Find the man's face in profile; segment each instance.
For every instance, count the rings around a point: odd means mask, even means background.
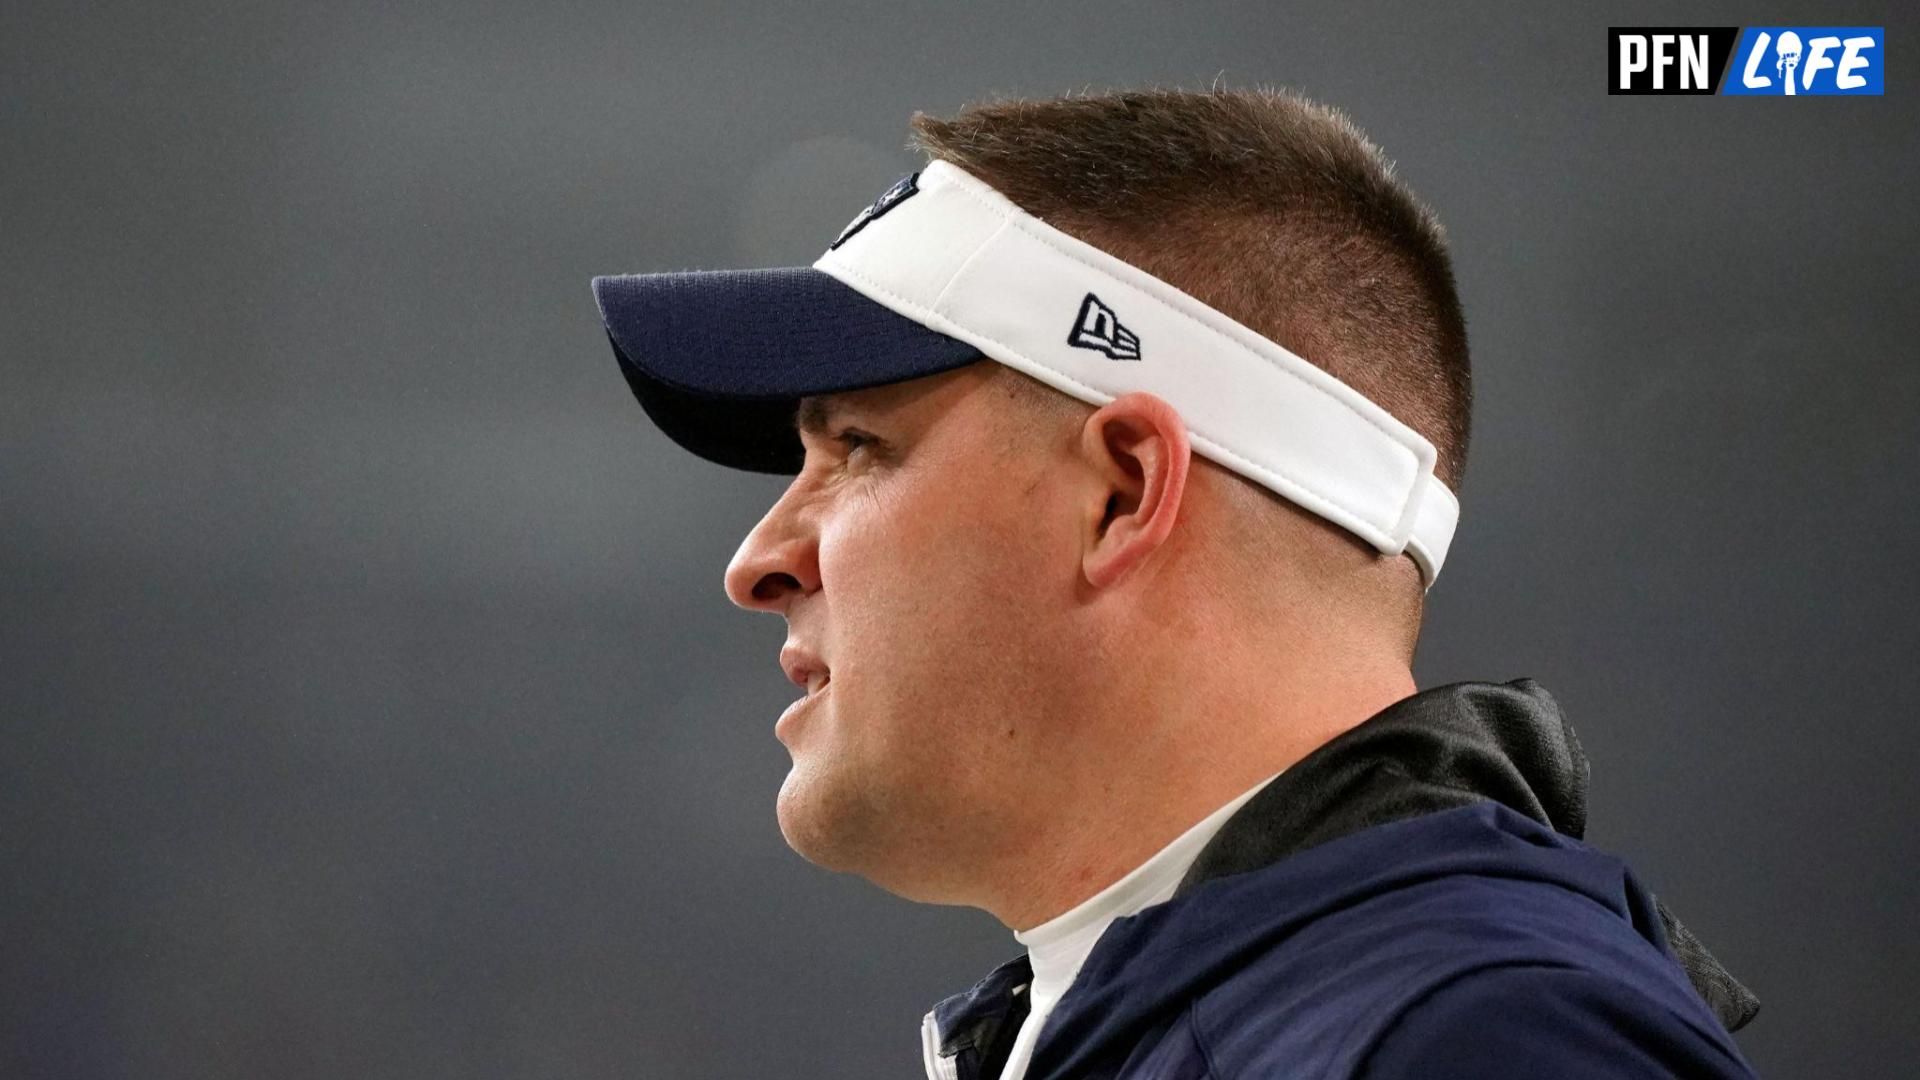
[[[780,719],[776,733],[794,762],[777,800],[780,826],[791,847],[817,864],[862,874],[904,896],[937,901],[950,894],[941,869],[973,843],[1014,834],[1005,826],[1031,780],[1019,768],[1050,735],[1031,720],[1048,715],[1048,699],[1073,693],[1070,658],[1085,645],[1068,621],[1077,580],[1079,510],[1054,485],[1074,432],[1028,423],[1000,380],[1019,377],[983,360],[955,371],[892,385],[808,399],[801,406],[805,466],[740,547],[726,572],[726,593],[741,607],[780,613],[788,620],[788,673],[818,687]]]

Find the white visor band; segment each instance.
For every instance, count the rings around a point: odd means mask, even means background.
[[[1410,554],[1430,589],[1443,563],[1459,516],[1456,496],[1433,475],[1436,451],[1428,440],[1351,387],[1295,354],[1164,281],[1039,220],[978,179],[944,161],[933,161],[919,174],[912,190],[876,212],[866,211],[813,266],[894,312],[976,347],[985,355],[1096,407],[1134,390],[1160,396],[1183,417],[1194,451],[1364,539],[1384,555]]]

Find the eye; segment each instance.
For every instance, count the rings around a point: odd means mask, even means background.
[[[833,441],[845,447],[849,454],[863,447],[868,446],[878,441],[874,437],[857,429],[849,428],[840,431],[833,436]]]

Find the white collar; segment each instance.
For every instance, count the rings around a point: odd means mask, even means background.
[[[1131,915],[1170,898],[1198,855],[1233,813],[1280,774],[1273,774],[1208,815],[1124,876],[1067,911],[1039,925],[1013,934],[1016,940],[1027,947],[1034,974],[1032,1009],[1046,1009],[1064,993],[1107,926],[1119,918]]]

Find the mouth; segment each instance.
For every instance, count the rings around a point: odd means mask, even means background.
[[[829,676],[815,674],[809,681],[806,694],[789,704],[776,721],[774,731],[777,738],[782,738],[801,713],[823,696],[831,680]]]

